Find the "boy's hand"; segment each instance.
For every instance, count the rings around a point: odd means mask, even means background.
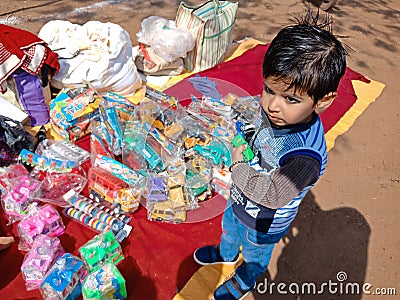
[[[246,151],[247,145],[245,144],[243,144],[237,147],[233,147],[232,152],[232,163],[236,162],[237,161],[243,161],[243,155],[242,153],[245,149]]]

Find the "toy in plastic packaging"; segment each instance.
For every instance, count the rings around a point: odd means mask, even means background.
[[[149,170],[157,172],[160,172],[166,168],[166,165],[162,158],[161,154],[155,148],[156,144],[150,144],[147,134],[140,124],[138,124],[138,127],[134,127],[129,124],[125,131],[124,137],[123,154],[125,161],[128,161],[130,167],[133,165],[138,166],[138,169]],[[129,158],[127,157],[131,157],[131,161],[134,163],[129,163]]]
[[[117,161],[105,156],[98,156],[95,160],[92,168],[90,168],[88,176],[88,186],[90,194],[90,198],[103,203],[114,209],[115,213],[132,213],[138,209],[140,198],[146,194],[147,178],[142,172],[136,171]]]
[[[215,165],[220,165],[225,164],[223,165],[230,166],[231,164],[231,155],[229,147],[221,140],[214,139],[209,145],[205,146],[200,145],[198,144],[193,147],[194,152],[195,151],[202,156],[208,159]]]
[[[8,218],[9,222],[8,224],[11,224],[17,221],[22,220],[27,213],[29,204],[32,202],[32,195],[38,187],[39,183],[38,181],[25,175],[9,179],[8,180],[8,186],[6,189],[7,191],[2,199],[1,198],[3,208]]]
[[[95,90],[87,85],[84,85],[76,88],[63,88],[57,96],[49,103],[52,128],[65,139],[73,142],[81,138],[90,132],[90,120],[98,116],[99,96],[97,96]]]
[[[212,179],[211,184],[215,192],[219,194],[226,199],[228,199],[230,195],[231,186],[232,186],[231,172],[230,171],[226,169],[214,168],[213,171],[213,175]]]
[[[37,148],[35,152],[37,154],[51,159],[55,159],[63,161],[74,161],[74,167],[77,167],[81,165],[90,158],[90,153],[84,149],[66,140],[55,141],[55,140],[46,139],[40,143]]]
[[[25,281],[27,290],[33,290],[39,288],[39,287],[43,280],[47,271],[48,271],[58,257],[64,254],[64,250],[61,244],[59,239],[56,237],[50,237],[45,235],[39,234],[35,239],[31,250],[26,254],[23,262],[21,268],[21,272]]]
[[[39,171],[63,173],[70,172],[74,169],[75,163],[74,161],[56,159],[52,158],[48,158],[27,150],[23,149],[19,155],[19,160],[26,165],[33,168],[30,174],[32,177],[36,176]]]
[[[146,207],[148,211],[148,220],[153,221],[153,220],[163,222],[171,223],[175,224],[179,224],[186,221],[187,214],[185,209],[174,209],[173,207],[174,203],[169,199],[165,201],[157,202],[153,202]]]
[[[40,291],[44,300],[73,300],[78,299],[82,292],[82,284],[84,279],[88,273],[81,259],[68,253],[65,253],[57,259],[46,275],[40,286]]]
[[[166,201],[167,195],[166,185],[165,183],[166,179],[165,176],[159,175],[155,175],[150,177],[149,184],[150,182],[148,197],[147,195],[147,200],[151,202],[157,202]]]
[[[24,175],[28,175],[29,173],[27,169],[21,164],[11,164],[11,165],[4,167],[0,167],[0,196],[5,194],[9,189],[10,185],[11,185],[10,180],[12,178],[18,177]]]
[[[24,251],[29,251],[33,244],[34,240],[39,234],[43,234],[51,237],[55,237],[59,236],[64,233],[65,227],[61,218],[57,211],[49,204],[39,207],[36,205],[30,205],[28,214],[17,224],[17,230],[20,240],[18,245],[18,249]]]
[[[87,300],[90,299],[97,299],[101,300],[110,299],[126,299],[127,297],[126,285],[125,280],[115,265],[108,263],[103,265],[98,269],[90,273],[85,279],[82,287],[82,291],[83,299]]]
[[[234,101],[232,105],[232,108],[236,113],[235,119],[241,120],[245,123],[250,124],[254,124],[260,114],[260,110],[259,97],[257,96],[245,96],[243,97],[239,97]]]
[[[64,210],[65,214],[75,220],[100,233],[110,230],[115,234],[116,239],[120,242],[129,235],[133,227],[127,224],[130,220],[130,218],[116,214],[116,213],[107,211],[103,209],[102,205],[83,196],[75,194],[69,201],[72,205]]]
[[[56,174],[48,174],[40,183],[31,196],[33,199],[51,204],[62,207],[66,207],[70,205],[65,198],[67,194],[71,191],[76,193],[80,193],[85,187],[87,182],[87,178],[81,175],[72,173],[59,174],[55,173]]]
[[[111,263],[116,265],[124,259],[122,249],[120,245],[112,231],[108,231],[97,235],[90,240],[84,245],[79,248],[79,252],[88,270],[91,272],[100,268],[107,263]]]

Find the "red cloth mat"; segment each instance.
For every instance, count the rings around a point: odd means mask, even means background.
[[[148,221],[146,209],[142,208],[133,214],[131,224],[134,228],[129,238],[121,242],[125,258],[118,266],[126,280],[129,299],[172,299],[177,290],[181,289],[199,267],[194,261],[192,257],[193,252],[197,247],[209,244],[219,243],[221,215],[202,222],[176,225]],[[250,95],[261,94],[263,83],[261,71],[261,65],[267,45],[259,45],[236,58],[200,73],[200,75],[227,81],[246,91]],[[20,269],[24,254],[17,249],[18,240],[7,250],[0,252],[1,275],[0,280],[0,299],[41,299],[40,294],[38,290],[27,292],[25,288],[25,283],[20,273]],[[321,116],[325,127],[327,132],[357,100],[350,80],[358,80],[369,82],[365,77],[347,68],[345,76],[342,80],[339,89],[339,96],[331,107]],[[78,255],[78,248],[94,236],[95,232],[63,216],[66,227],[66,233],[60,237],[62,244],[67,252]],[[187,85],[189,80],[183,80],[164,92],[182,99],[188,99],[191,92],[195,93],[194,88]],[[9,233],[16,235],[15,226],[6,226],[5,217],[0,220],[2,229]],[[77,143],[82,147],[88,149],[90,140],[86,137]],[[227,91],[219,91],[223,94]]]

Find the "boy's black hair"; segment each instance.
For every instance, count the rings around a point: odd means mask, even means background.
[[[288,89],[294,88],[298,92],[308,94],[315,102],[332,92],[337,91],[340,79],[344,74],[346,67],[346,51],[343,46],[331,32],[322,28],[330,24],[326,23],[319,25],[311,24],[306,19],[299,24],[283,28],[272,41],[265,55],[263,63],[263,77],[285,82],[289,85]]]

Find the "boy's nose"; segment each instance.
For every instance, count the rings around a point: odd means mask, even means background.
[[[268,107],[268,108],[271,112],[275,112],[280,110],[279,103],[280,99],[279,101],[279,96],[275,95],[273,95],[270,100]]]

